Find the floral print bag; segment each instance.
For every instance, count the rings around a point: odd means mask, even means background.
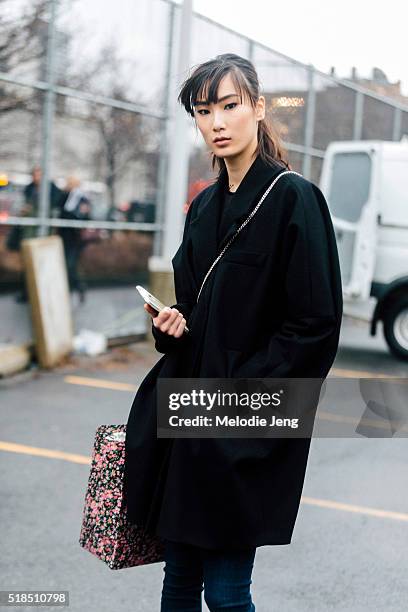
[[[119,569],[162,561],[164,560],[164,541],[157,536],[146,533],[141,527],[129,523],[127,518],[123,484],[124,473],[126,424],[119,425],[101,425],[96,432],[92,460],[86,495],[79,541],[80,545],[106,563],[110,569]]]

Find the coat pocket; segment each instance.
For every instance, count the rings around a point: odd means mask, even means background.
[[[236,250],[226,255],[220,262],[220,268],[217,274],[213,297],[213,305],[219,325],[219,338],[221,346],[230,350],[247,350],[259,340],[260,329],[263,324],[263,316],[267,308],[268,276],[268,253],[241,251]]]

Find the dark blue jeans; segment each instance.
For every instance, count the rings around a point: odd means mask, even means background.
[[[237,551],[209,550],[186,544],[166,541],[164,576],[161,600],[161,612],[201,612],[202,608],[201,592],[204,588],[204,598],[210,612],[226,611],[233,612],[254,612],[255,608],[250,594],[251,576],[256,552],[256,548]]]

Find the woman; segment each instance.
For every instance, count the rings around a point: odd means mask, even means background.
[[[186,218],[182,243],[172,260],[177,304],[158,314],[148,306],[157,350],[164,354],[147,375],[136,394],[127,425],[125,479],[129,518],[167,541],[161,611],[201,610],[201,590],[210,610],[255,610],[249,590],[256,546],[290,544],[301,495],[311,438],[237,439],[156,439],[156,382],[160,377],[233,378],[326,377],[337,353],[342,311],[342,295],[336,243],[327,204],[319,188],[296,173],[281,177],[250,221],[238,235],[207,278],[197,302],[201,284],[217,255],[250,213],[273,180],[288,167],[276,137],[265,121],[265,98],[259,94],[258,76],[251,62],[234,54],[225,54],[198,66],[183,85],[178,98],[197,125],[219,170],[217,181],[200,192],[191,203]],[[186,323],[191,332],[184,333]]]

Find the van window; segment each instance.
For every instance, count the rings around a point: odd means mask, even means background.
[[[388,157],[381,165],[381,193],[380,197],[381,215],[381,224],[385,225],[389,224],[408,229],[408,187],[407,158],[401,156],[401,158],[394,158]]]
[[[333,156],[332,167],[332,175],[329,193],[329,200],[330,212],[336,217],[351,222],[357,222],[360,217],[361,211],[368,198],[369,194],[371,171],[371,158],[367,153],[359,152],[346,152],[344,153],[338,153]]]

